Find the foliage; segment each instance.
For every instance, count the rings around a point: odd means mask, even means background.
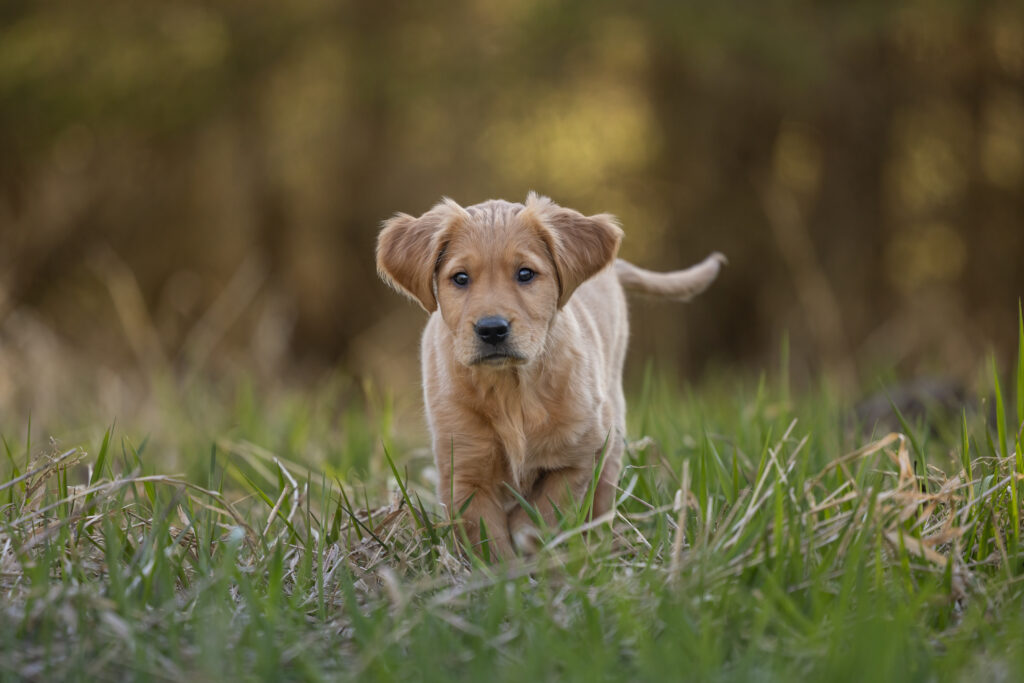
[[[271,405],[235,403],[236,425],[209,447],[185,453],[190,476],[160,474],[161,452],[192,441],[136,442],[111,427],[93,456],[76,447],[43,454],[29,440],[4,440],[6,476],[0,486],[0,672],[30,679],[104,678],[465,679],[791,680],[798,676],[829,680],[957,680],[982,676],[1014,678],[1024,672],[1021,522],[1022,426],[1010,403],[1022,404],[1021,385],[1007,397],[994,382],[995,423],[966,405],[958,423],[904,421],[906,433],[872,434],[872,425],[852,425],[825,389],[792,402],[773,382],[711,384],[680,394],[651,372],[632,402],[630,431],[644,437],[630,445],[613,523],[575,525],[587,515],[567,515],[566,528],[547,530],[545,547],[534,557],[501,567],[457,555],[449,520],[440,513],[424,476],[407,474],[408,449],[391,444],[395,468],[370,467],[373,448],[356,438],[347,457],[368,479],[324,475],[302,461],[305,442],[283,435],[308,430],[300,410],[268,423]],[[390,433],[387,411],[369,411],[374,429]],[[277,455],[249,439],[282,446]]]
[[[784,329],[792,333],[794,372],[841,371],[845,352],[866,347],[866,359],[900,357],[911,375],[923,359],[969,375],[963,361],[991,344],[1005,354],[1014,341],[993,311],[1007,310],[1022,291],[1024,164],[1024,13],[1018,1],[851,0],[846,2],[535,2],[311,2],[107,2],[101,15],[83,2],[8,0],[0,10],[0,318],[17,309],[36,313],[88,357],[121,364],[138,356],[138,344],[119,335],[126,301],[117,290],[124,269],[135,279],[137,311],[158,330],[158,349],[145,349],[144,363],[202,355],[196,328],[224,292],[232,292],[221,350],[340,359],[351,369],[387,364],[397,345],[415,332],[395,331],[390,315],[403,304],[376,282],[371,255],[378,224],[396,211],[422,213],[444,195],[467,204],[494,197],[520,201],[531,188],[588,213],[613,212],[626,227],[625,257],[660,270],[684,266],[717,249],[734,265],[715,287],[715,307],[695,306],[687,320],[637,307],[649,335],[635,339],[636,347],[690,367],[717,356],[761,362]],[[280,345],[249,349],[270,330],[284,338]]]

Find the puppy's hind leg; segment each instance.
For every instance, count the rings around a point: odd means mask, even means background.
[[[613,439],[613,442],[609,444],[607,453],[604,458],[604,463],[597,481],[593,504],[592,518],[596,518],[608,512],[612,507],[622,467],[622,460],[625,447],[622,439]]]
[[[581,467],[567,467],[561,469],[549,471],[541,476],[527,497],[527,501],[539,514],[545,526],[556,527],[559,521],[558,516],[559,512],[564,515],[572,510],[572,505],[583,505],[586,492],[593,479],[593,469]],[[526,509],[520,505],[509,515],[509,527],[512,538],[516,546],[520,551],[528,553],[536,551],[539,538],[539,532]]]

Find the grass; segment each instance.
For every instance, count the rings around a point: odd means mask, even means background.
[[[702,680],[1017,680],[1024,672],[1024,553],[1020,541],[1024,351],[1022,327],[1020,365],[1005,396],[993,363],[989,377],[994,420],[967,406],[955,419],[902,420],[901,433],[851,426],[846,410],[824,390],[791,398],[788,386],[769,382],[710,385],[682,392],[649,374],[631,400],[630,443],[613,524],[592,527],[585,509],[566,515],[566,528],[551,530],[537,556],[506,567],[458,556],[453,528],[438,506],[423,457],[394,434],[394,409],[388,401],[332,383],[316,391],[263,399],[251,385],[181,398],[173,426],[148,439],[131,436],[131,427],[109,427],[93,448],[41,446],[34,439],[4,434],[0,468],[0,679],[229,679]]]

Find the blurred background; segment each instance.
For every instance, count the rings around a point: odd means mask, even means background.
[[[397,211],[419,214],[446,195],[467,206],[492,197],[521,201],[532,188],[582,212],[619,215],[628,234],[621,254],[644,267],[673,270],[723,250],[731,263],[712,289],[689,305],[634,301],[630,378],[634,384],[648,362],[667,377],[696,381],[713,372],[756,372],[786,364],[796,384],[827,377],[851,391],[880,375],[972,377],[990,350],[1009,360],[1015,348],[1017,304],[1024,287],[1024,5],[1012,1],[682,2],[403,1],[49,2],[6,0],[0,7],[0,411],[8,428],[30,412],[40,421],[63,413],[66,396],[85,391],[115,416],[154,390],[154,376],[172,385],[236,374],[299,386],[339,375],[418,402],[417,342],[425,315],[377,280],[372,250],[381,221]]]

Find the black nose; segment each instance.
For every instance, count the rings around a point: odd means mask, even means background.
[[[509,322],[505,318],[498,316],[489,316],[479,320],[474,327],[477,336],[484,342],[492,345],[496,345],[504,341],[508,337],[509,331]]]

